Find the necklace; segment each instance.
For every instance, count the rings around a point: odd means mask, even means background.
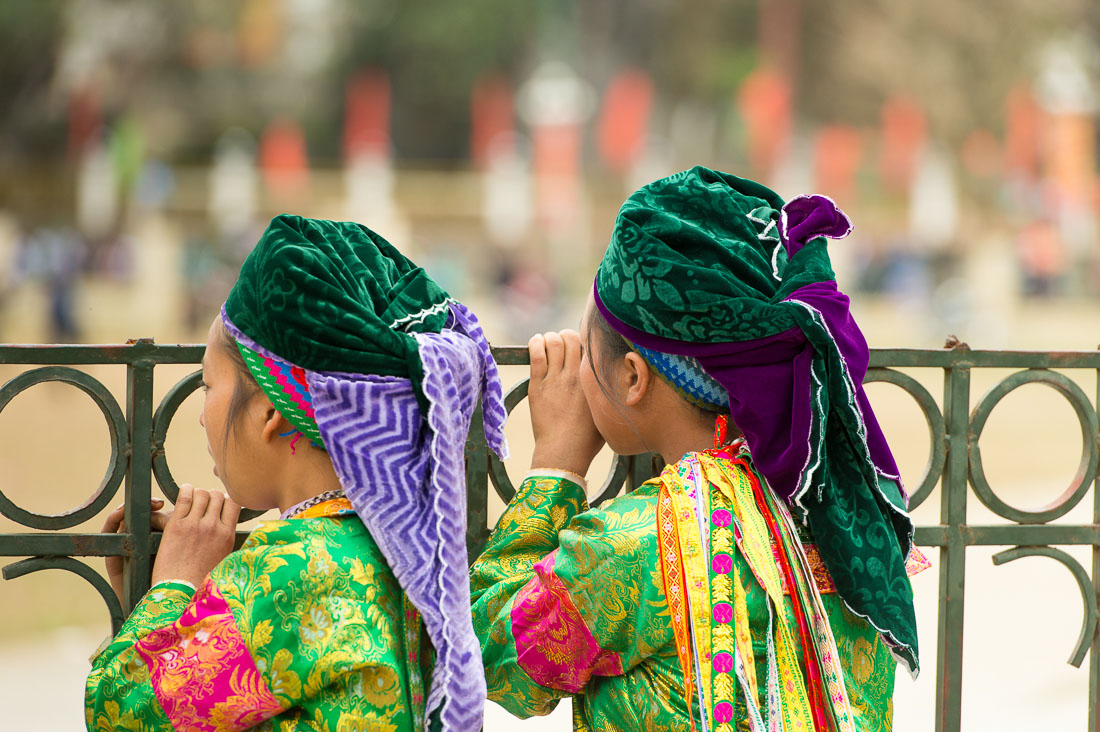
[[[307,499],[290,507],[280,515],[280,520],[285,520],[293,517],[298,514],[322,503],[339,498],[345,497],[343,489],[333,489]]]

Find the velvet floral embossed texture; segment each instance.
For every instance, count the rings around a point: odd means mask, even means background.
[[[310,371],[333,371],[401,376],[419,384],[422,374],[414,332],[440,332],[450,316],[447,294],[425,273],[379,235],[360,224],[309,219],[284,214],[274,218],[255,249],[244,262],[238,281],[226,302],[225,311],[231,321],[257,343],[284,360]]]

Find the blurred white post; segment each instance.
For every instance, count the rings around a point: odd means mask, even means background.
[[[952,244],[957,234],[959,221],[958,189],[953,162],[948,152],[941,147],[931,144],[923,148],[911,187],[909,207],[909,229],[911,237],[920,246],[935,250],[945,249]]]
[[[235,237],[245,231],[254,220],[257,208],[257,190],[259,178],[256,163],[256,146],[253,137],[244,129],[230,129],[222,135],[216,146],[210,174],[208,209],[210,218],[218,235],[223,238]]]
[[[536,211],[540,228],[546,235],[551,245],[551,256],[555,271],[561,273],[580,263],[578,257],[587,239],[587,212],[581,162],[583,123],[589,119],[595,108],[594,92],[590,85],[579,77],[569,65],[560,61],[550,61],[541,64],[519,90],[517,111],[531,129],[535,178]]]
[[[483,194],[482,213],[489,237],[494,243],[507,248],[514,248],[520,245],[529,235],[534,216],[534,194],[530,163],[525,146],[514,133],[503,133],[490,144],[482,177]]]
[[[90,239],[100,239],[110,234],[119,213],[119,195],[118,176],[106,145],[101,141],[89,144],[81,157],[77,174],[76,197],[76,220],[79,230]]]
[[[345,192],[345,215],[349,221],[359,222],[378,232],[392,243],[398,243],[405,250],[410,240],[408,233],[409,225],[399,213],[394,194],[394,167],[390,156],[370,150],[365,150],[350,157],[344,170]]]

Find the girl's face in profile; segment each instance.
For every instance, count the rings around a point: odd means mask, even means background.
[[[214,474],[220,479],[231,498],[241,505],[250,508],[263,509],[273,507],[263,495],[263,482],[256,469],[263,464],[260,453],[264,406],[269,403],[257,387],[238,396],[238,390],[247,390],[237,366],[227,352],[227,346],[230,342],[219,317],[215,317],[208,334],[207,345],[202,362],[203,404],[199,420],[205,431],[208,451],[214,462]],[[234,411],[234,401],[242,398],[244,402]]]
[[[625,392],[620,381],[623,366],[619,363],[604,365],[601,361],[604,349],[601,340],[604,336],[598,328],[593,328],[590,322],[596,312],[594,302],[590,295],[585,315],[582,319],[579,332],[582,351],[580,366],[579,381],[596,428],[612,450],[621,455],[640,454],[648,450],[634,425],[630,423],[623,399]]]
[[[222,352],[221,335],[219,331],[221,325],[216,318],[208,333],[207,346],[202,361],[202,380],[203,404],[199,421],[205,432],[208,450],[214,462],[213,473],[220,478],[219,466],[224,464],[226,451],[223,446],[227,423],[229,407],[236,385],[233,365],[227,355]]]

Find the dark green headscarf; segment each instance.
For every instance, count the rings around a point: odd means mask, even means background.
[[[905,572],[913,531],[898,470],[861,385],[868,366],[868,346],[850,314],[848,299],[836,288],[825,239],[843,238],[852,229],[849,219],[824,196],[803,196],[786,203],[774,192],[757,183],[699,166],[647,185],[629,197],[621,209],[594,284],[596,305],[613,328],[638,348],[690,358],[727,391],[732,420],[744,434],[755,464],[773,490],[809,525],[840,594],[851,610],[868,619],[911,670],[917,669],[917,640],[912,591]]]
[[[405,377],[419,384],[424,374],[414,333],[439,333],[450,315],[448,295],[424,272],[379,235],[360,224],[310,219],[284,214],[273,219],[253,253],[246,260],[224,307],[230,321],[260,345],[299,367],[315,371],[336,371]]]

